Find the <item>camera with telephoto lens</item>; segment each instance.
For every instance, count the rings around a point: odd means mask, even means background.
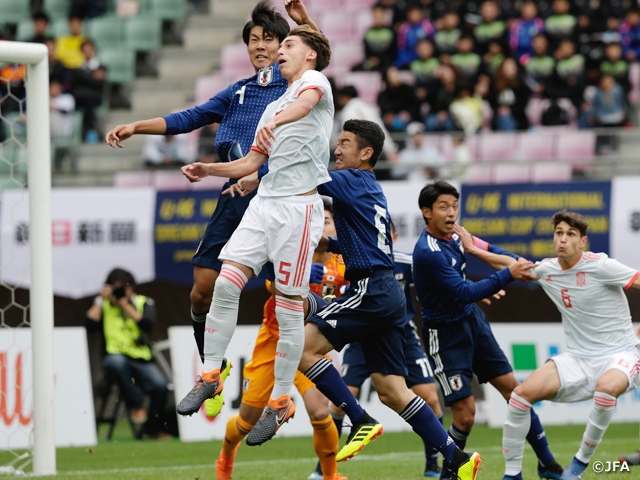
[[[112,291],[112,293],[115,299],[118,300],[124,297],[125,295],[125,286],[111,285]]]

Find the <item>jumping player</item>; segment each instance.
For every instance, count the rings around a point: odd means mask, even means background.
[[[414,248],[414,281],[416,292],[422,306],[424,344],[428,346],[431,365],[444,394],[445,404],[452,408],[453,422],[449,433],[459,447],[463,449],[474,422],[475,404],[470,384],[474,372],[481,383],[489,382],[508,400],[513,389],[519,384],[506,357],[494,337],[486,318],[475,302],[500,293],[502,288],[515,279],[534,279],[528,272],[534,263],[520,259],[500,248],[475,239],[476,243],[496,254],[497,261],[493,265],[501,270],[485,279],[475,283],[466,279],[466,262],[460,236],[454,230],[458,216],[459,193],[454,186],[439,180],[422,188],[418,202],[427,225]],[[527,437],[539,459],[538,475],[542,478],[559,480],[563,469],[555,460],[548,447],[545,433],[535,412],[531,410],[531,429]]]
[[[195,386],[178,405],[178,413],[189,414],[196,412],[204,401],[221,393],[223,386],[220,376],[220,369],[225,352],[236,326],[240,293],[247,281],[269,261],[273,263],[276,274],[276,314],[280,331],[275,360],[275,381],[268,407],[247,437],[247,445],[258,445],[274,435],[279,427],[295,413],[295,407],[289,395],[304,344],[303,301],[309,292],[309,277],[313,253],[322,235],[323,223],[323,204],[317,192],[317,186],[331,180],[327,171],[329,157],[329,143],[334,111],[330,84],[321,72],[329,63],[331,52],[327,37],[308,26],[294,28],[283,41],[278,54],[281,73],[289,82],[289,87],[282,97],[268,106],[260,121],[251,151],[244,157],[234,162],[209,164],[195,163],[181,169],[192,183],[211,175],[240,178],[256,171],[269,158],[269,173],[265,175],[240,224],[220,253],[223,263],[206,323],[203,371]]]
[[[532,404],[542,400],[570,403],[593,399],[593,404],[579,450],[562,476],[563,480],[579,480],[608,428],[619,396],[640,386],[640,341],[634,333],[628,302],[622,290],[632,287],[640,289],[640,273],[601,253],[583,252],[587,242],[587,223],[581,214],[561,210],[553,216],[554,233],[553,242],[557,257],[543,260],[532,271],[538,278],[538,283],[560,311],[567,344],[567,352],[554,357],[536,370],[512,391],[503,431],[503,452],[506,463],[505,479],[522,479],[521,471],[525,437],[530,427]]]

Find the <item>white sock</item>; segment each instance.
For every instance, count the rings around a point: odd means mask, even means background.
[[[212,303],[206,318],[204,352],[204,373],[220,368],[227,348],[237,325],[238,309],[240,294],[247,282],[247,278],[242,271],[231,265],[223,264],[215,285]]]
[[[505,475],[516,475],[521,473],[525,442],[526,436],[530,428],[531,420],[531,413],[530,415],[531,404],[523,398],[512,392],[508,407],[507,416],[503,428],[503,436],[502,443],[505,462]]]
[[[579,451],[576,455],[577,459],[588,464],[592,456],[602,439],[610,423],[617,402],[616,398],[608,394],[600,392],[595,392],[593,399],[593,404],[592,409],[589,415],[587,424]]]
[[[277,295],[275,299],[276,305],[275,311],[279,326],[280,338],[277,343],[274,371],[275,371],[275,383],[271,395],[271,399],[275,400],[283,395],[289,395],[304,346],[304,313],[303,302]]]

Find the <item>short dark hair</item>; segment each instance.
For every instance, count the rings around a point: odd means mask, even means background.
[[[48,15],[44,12],[40,11],[33,15],[32,19],[35,23],[35,21],[40,21],[40,20],[50,23],[50,19]]]
[[[555,229],[559,223],[563,222],[567,223],[571,227],[577,229],[582,237],[587,235],[588,228],[588,224],[584,217],[580,214],[576,212],[570,212],[565,209],[554,214],[552,218],[552,223]]]
[[[333,207],[332,198],[330,197],[325,196],[321,196],[321,198],[323,202],[324,211],[329,211],[327,212],[333,213]]]
[[[351,98],[357,98],[358,96],[358,92],[355,86],[351,85],[346,85],[336,91],[336,96],[338,95],[343,96],[347,96]]]
[[[439,196],[448,194],[453,196],[457,199],[461,198],[458,191],[454,186],[443,180],[439,179],[434,182],[434,183],[426,185],[420,192],[418,201],[420,209],[427,207],[426,208],[432,209],[433,205],[437,200]]]
[[[250,34],[253,27],[258,26],[263,27],[263,35],[270,35],[277,38],[280,42],[289,35],[289,25],[287,21],[278,11],[271,7],[268,1],[262,0],[256,5],[251,14],[251,20],[245,24],[242,33],[242,37],[245,44],[249,45]]]
[[[331,50],[329,42],[327,38],[324,34],[313,29],[308,25],[302,25],[297,27],[296,27],[289,32],[289,36],[296,36],[300,37],[303,43],[314,51],[316,52],[316,61],[315,70],[320,71],[324,70],[329,65],[331,57]]]
[[[128,271],[121,268],[115,268],[107,275],[106,283],[112,285],[116,282],[121,282],[126,285],[135,285],[135,280],[132,274]]]
[[[382,151],[385,138],[385,134],[381,128],[377,123],[371,121],[352,119],[345,122],[343,126],[343,130],[355,134],[359,149],[370,147],[374,150],[368,163],[373,167],[375,166]]]

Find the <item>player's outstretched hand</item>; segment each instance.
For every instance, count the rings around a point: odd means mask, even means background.
[[[529,271],[536,265],[534,263],[525,259],[521,257],[518,261],[513,263],[508,267],[512,275],[515,280],[530,281],[535,280],[538,278]]]
[[[285,0],[284,5],[287,12],[290,18],[298,25],[304,24],[309,17],[306,8],[301,0]]]
[[[195,162],[181,167],[181,171],[186,178],[192,183],[199,182],[204,178],[209,175],[208,165],[200,162]]]
[[[256,144],[259,148],[265,152],[269,152],[273,146],[273,142],[277,140],[273,132],[276,126],[273,119],[268,122],[257,132],[256,137]]]
[[[500,291],[488,298],[483,299],[482,302],[488,305],[491,305],[492,301],[492,299],[496,300],[500,300],[502,297],[506,295],[506,293],[504,290],[500,290]]]
[[[473,242],[472,235],[462,226],[456,223],[453,228],[454,233],[456,233],[461,239],[464,250],[471,250],[474,245]]]
[[[105,137],[106,143],[114,149],[116,145],[120,148],[124,148],[121,142],[131,137],[134,132],[134,128],[131,123],[126,125],[119,125],[107,133]]]

